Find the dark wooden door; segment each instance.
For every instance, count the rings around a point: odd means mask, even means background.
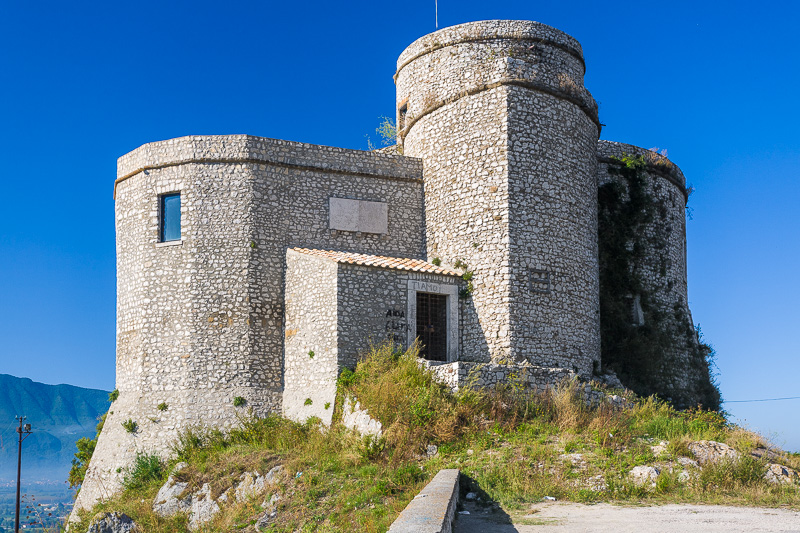
[[[447,361],[447,295],[417,292],[416,297],[416,305],[417,315],[416,319],[417,335],[421,343],[421,349],[420,356],[426,359],[434,361]]]

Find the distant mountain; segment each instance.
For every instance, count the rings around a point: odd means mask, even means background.
[[[82,388],[69,385],[49,385],[0,373],[0,480],[15,479],[17,460],[17,438],[15,417],[19,415],[27,416],[26,422],[32,425],[33,433],[23,443],[23,459],[22,469],[24,478],[28,480],[66,480],[76,448],[74,442],[81,437],[94,437],[98,420],[109,408],[108,391]]]

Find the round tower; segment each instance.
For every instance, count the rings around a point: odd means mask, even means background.
[[[604,367],[614,370],[625,385],[644,397],[655,393],[682,408],[699,405],[714,409],[719,408],[719,395],[710,378],[707,358],[710,348],[699,341],[688,305],[686,246],[686,204],[689,196],[681,169],[663,155],[632,145],[608,141],[598,141],[598,162],[600,265],[602,324],[602,362]]]
[[[599,291],[598,287],[596,150],[599,128],[596,103],[582,84],[585,67],[580,44],[567,34],[535,21],[493,21],[469,23],[443,29],[418,39],[400,55],[396,74],[398,139],[405,155],[422,158],[424,169],[427,253],[429,261],[435,258],[472,272],[472,293],[464,299],[461,360],[511,360],[543,366],[570,368],[586,376],[599,359]]]

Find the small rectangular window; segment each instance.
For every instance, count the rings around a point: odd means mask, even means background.
[[[174,241],[181,239],[181,202],[180,193],[165,194],[160,196],[160,219],[159,238],[160,242]]]
[[[532,292],[547,294],[551,292],[552,287],[550,274],[547,270],[531,269],[530,272],[530,284]]]
[[[402,131],[406,125],[406,118],[408,109],[408,105],[407,101],[403,105],[399,107],[398,114],[398,123],[397,128],[398,132]]]

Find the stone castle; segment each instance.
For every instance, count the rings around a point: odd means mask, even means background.
[[[687,306],[685,207],[688,196],[682,171],[662,155],[629,145],[601,140],[597,104],[583,84],[585,66],[580,43],[559,30],[531,21],[482,21],[446,28],[416,40],[398,57],[396,76],[397,146],[369,152],[240,135],[186,137],[147,144],[120,158],[114,187],[117,245],[117,399],[112,405],[75,508],[87,508],[118,490],[126,467],[139,452],[167,455],[178,432],[191,426],[231,427],[243,411],[331,421],[337,376],[342,367],[353,367],[369,343],[389,339],[405,348],[419,338],[427,365],[454,389],[471,380],[488,387],[514,374],[539,389],[571,375],[587,380],[612,368],[623,379],[685,407],[702,401],[709,384],[708,367]],[[612,185],[621,203],[645,198],[634,214],[645,213],[624,245],[636,259],[617,268],[636,282],[604,290],[604,235],[616,232],[614,209],[598,204],[599,192]],[[618,325],[631,336],[656,329],[685,335],[647,356],[646,373],[606,350]],[[601,320],[601,308],[625,310],[608,327]],[[625,172],[626,158],[637,161],[635,191]]]

